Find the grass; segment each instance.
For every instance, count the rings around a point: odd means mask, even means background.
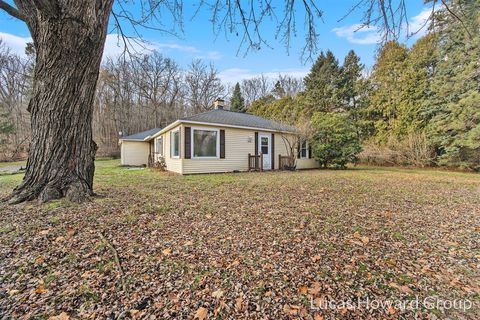
[[[159,318],[190,319],[201,306],[208,309],[210,318],[287,318],[299,316],[306,318],[321,315],[326,318],[350,317],[355,318],[412,318],[417,311],[424,317],[432,316],[474,319],[479,318],[480,288],[478,273],[480,226],[480,174],[434,170],[369,167],[358,167],[348,170],[319,170],[290,172],[239,173],[181,176],[146,169],[137,170],[121,167],[116,159],[96,162],[95,191],[99,194],[92,202],[80,205],[61,200],[39,205],[35,202],[12,206],[1,203],[0,239],[0,314],[19,319],[27,314],[34,318],[49,317],[57,314],[54,310],[69,310],[71,317],[117,317],[123,314],[138,317],[154,314]],[[442,299],[467,299],[474,302],[472,310],[444,310],[423,308],[413,311],[391,310],[316,310],[309,307],[311,299],[363,297],[385,301],[410,300],[415,295],[425,297],[434,295]],[[22,180],[22,174],[0,176],[0,196],[5,196]],[[118,252],[124,274],[120,275],[110,248],[99,238],[100,231]],[[121,292],[121,277],[128,284],[128,292]],[[38,279],[43,279],[46,288],[38,290]]]
[[[2,168],[12,166],[24,166],[26,165],[26,161],[18,161],[14,162],[0,162],[0,168]]]

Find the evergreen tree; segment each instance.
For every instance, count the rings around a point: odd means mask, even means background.
[[[341,68],[341,76],[339,90],[339,95],[343,110],[348,113],[349,118],[355,126],[358,136],[365,136],[366,133],[361,122],[361,116],[362,110],[366,105],[366,95],[365,97],[366,82],[362,75],[364,69],[364,65],[360,63],[360,59],[353,50],[350,50],[344,60],[344,62]]]
[[[283,98],[285,95],[286,94],[284,89],[281,84],[280,81],[277,80],[275,84],[274,89],[272,91],[273,95],[278,99]]]
[[[439,164],[454,166],[458,166],[475,170],[480,170],[480,64],[480,35],[478,31],[480,27],[478,12],[480,12],[480,2],[476,0],[459,0],[450,2],[450,9],[454,12],[463,12],[461,21],[444,12],[438,14],[437,24],[440,48],[440,57],[437,72],[433,82],[434,97],[430,101],[436,113],[429,128],[432,143],[436,146],[439,157]]]
[[[239,83],[237,82],[234,88],[231,100],[230,101],[231,107],[231,111],[240,112],[246,112],[246,108],[244,99],[241,94],[241,91]]]
[[[395,135],[397,131],[397,124],[398,110],[402,97],[400,89],[400,84],[407,65],[408,49],[404,46],[395,41],[389,41],[381,48],[377,57],[377,61],[374,66],[371,78],[371,91],[369,97],[369,103],[367,111],[367,116],[376,130],[376,139],[381,142],[386,142],[391,134]]]
[[[328,112],[337,111],[341,108],[341,103],[339,98],[340,74],[340,69],[337,60],[331,51],[327,51],[326,54],[322,52],[312,67],[310,73],[305,77],[304,82],[306,87],[307,103],[308,112],[311,114],[316,111]]]
[[[405,67],[401,76],[399,86],[397,89],[400,93],[400,100],[397,109],[397,113],[395,123],[395,131],[391,133],[397,138],[401,139],[411,134],[418,133],[424,129],[433,115],[433,111],[430,104],[433,94],[431,83],[436,72],[438,60],[437,40],[435,34],[431,33],[418,40],[412,47],[408,54]]]

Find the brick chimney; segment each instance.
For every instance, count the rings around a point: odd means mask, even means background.
[[[224,100],[220,98],[217,98],[214,102],[214,109],[219,110],[223,110],[224,108]]]

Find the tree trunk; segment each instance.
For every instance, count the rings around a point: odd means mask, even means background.
[[[108,22],[113,0],[100,1],[90,0],[88,1],[70,1],[62,7],[57,3],[46,5],[49,1],[36,2],[37,8],[25,7],[24,11],[29,13],[27,23],[31,32],[36,52],[36,62],[32,97],[28,109],[31,114],[31,124],[32,140],[29,151],[26,174],[21,184],[14,189],[10,202],[15,203],[36,199],[42,202],[65,197],[73,201],[80,202],[89,198],[93,193],[94,160],[97,147],[92,136],[93,101],[106,35]]]

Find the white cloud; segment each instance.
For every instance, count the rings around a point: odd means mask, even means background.
[[[8,47],[15,53],[22,56],[25,55],[25,49],[26,45],[28,42],[32,42],[32,38],[30,37],[22,37],[7,33],[1,32],[0,33],[0,38],[6,45]]]
[[[353,25],[340,27],[332,29],[332,30],[337,36],[341,38],[345,38],[350,43],[363,45],[376,44],[381,40],[378,28],[374,26],[366,26],[362,28],[362,24],[355,24]]]
[[[148,53],[154,50],[167,54],[174,52],[180,52],[191,56],[195,55],[201,57],[202,59],[217,60],[222,58],[221,52],[213,51],[203,52],[197,48],[191,46],[172,43],[164,43],[148,41],[144,41],[140,39],[133,38],[128,40],[127,45],[131,53]],[[27,43],[32,41],[32,37],[22,37],[8,33],[0,32],[0,39],[15,53],[19,55],[25,55],[25,48]],[[122,54],[124,50],[125,46],[123,39],[116,34],[108,34],[105,41],[103,57],[104,59],[108,57],[114,58]]]
[[[432,12],[432,8],[426,7],[417,15],[412,17],[409,22],[408,29],[406,33],[414,38],[419,38],[426,34],[428,30],[428,21],[430,17]]]
[[[358,44],[362,45],[379,43],[381,39],[379,28],[375,26],[365,27],[362,28],[362,24],[354,24],[354,25],[339,27],[331,30],[339,37],[344,38],[349,42],[353,44]],[[405,39],[410,37],[414,39],[418,39],[427,33],[428,29],[428,21],[432,12],[432,7],[424,7],[420,12],[420,13],[410,18],[408,22],[408,29],[406,23],[403,27],[401,38]],[[434,10],[442,10],[444,6],[437,6]]]
[[[279,69],[261,73],[259,72],[254,72],[250,69],[234,68],[230,68],[219,72],[219,76],[223,83],[227,83],[232,85],[245,79],[248,79],[262,75],[268,78],[272,79],[278,77],[279,74],[286,75],[298,78],[302,78],[306,76],[309,71],[306,69]]]

